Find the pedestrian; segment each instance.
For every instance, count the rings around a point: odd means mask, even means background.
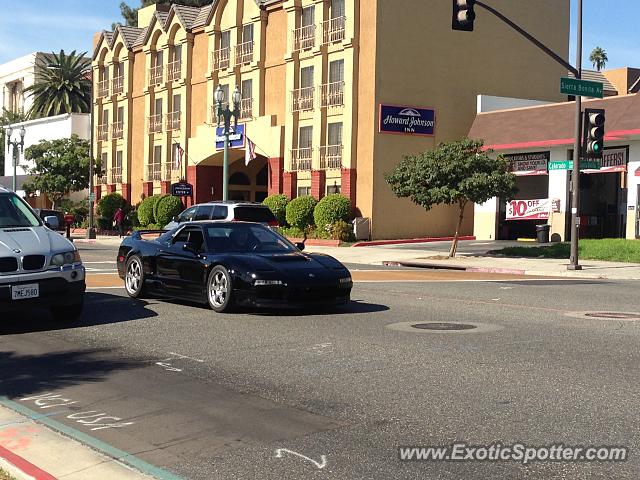
[[[125,215],[123,210],[120,206],[116,211],[113,218],[114,223],[117,228],[119,236],[121,239],[124,235],[124,221]]]

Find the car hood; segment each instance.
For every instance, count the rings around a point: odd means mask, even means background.
[[[21,227],[0,229],[0,256],[33,255],[48,255],[52,252],[69,251],[75,248],[72,243],[59,234],[50,230],[42,226],[37,227]]]

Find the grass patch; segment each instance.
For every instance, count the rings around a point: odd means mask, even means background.
[[[579,243],[579,257],[586,260],[596,260],[617,262],[640,263],[640,240],[614,239],[594,239],[592,240],[581,240]],[[570,255],[570,243],[557,243],[549,246],[535,247],[509,247],[499,250],[495,250],[490,253],[511,257],[538,258],[547,258],[568,259]]]

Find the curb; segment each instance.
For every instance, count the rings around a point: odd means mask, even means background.
[[[57,480],[54,476],[46,472],[5,448],[0,445],[0,467],[8,473],[19,480]]]
[[[305,243],[305,245],[312,246],[319,246],[340,247],[340,240],[320,239],[314,239],[308,238]],[[303,239],[299,238],[291,238],[287,237],[288,240],[293,243],[302,243]]]
[[[497,268],[491,267],[470,267],[462,265],[450,265],[434,263],[394,261],[383,261],[382,264],[386,266],[400,266],[429,269],[452,270],[463,271],[477,273],[491,273],[502,274],[525,275],[539,275],[527,271],[523,269]]]
[[[427,237],[423,238],[405,239],[390,240],[368,241],[362,242],[358,242],[352,245],[352,247],[356,247],[377,246],[401,244],[424,243],[428,243],[446,241],[453,241],[454,237]],[[477,237],[473,236],[460,236],[458,241],[475,241]]]

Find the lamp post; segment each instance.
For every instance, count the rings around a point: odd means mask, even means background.
[[[241,99],[241,94],[237,85],[232,95],[233,110],[229,110],[229,105],[223,107],[223,103],[225,99],[224,92],[219,84],[215,92],[215,99],[217,103],[218,126],[224,120],[223,128],[224,140],[223,181],[223,201],[228,201],[229,159],[229,138],[231,131],[231,120],[234,119],[233,131],[235,131],[240,113],[239,110]]]
[[[13,191],[16,192],[17,190],[17,167],[19,163],[19,153],[24,151],[24,139],[26,132],[25,126],[21,126],[19,131],[20,137],[19,141],[11,139],[13,132],[13,128],[9,126],[6,133],[7,139],[7,144],[13,148],[12,155],[13,153]]]
[[[93,83],[93,77],[92,75],[91,85],[90,112],[89,126],[90,132],[89,159],[89,203],[88,226],[86,233],[86,239],[96,239],[96,231],[94,227],[94,204],[95,200],[94,195],[95,195],[94,188],[94,153],[93,149],[94,137],[94,124]]]

